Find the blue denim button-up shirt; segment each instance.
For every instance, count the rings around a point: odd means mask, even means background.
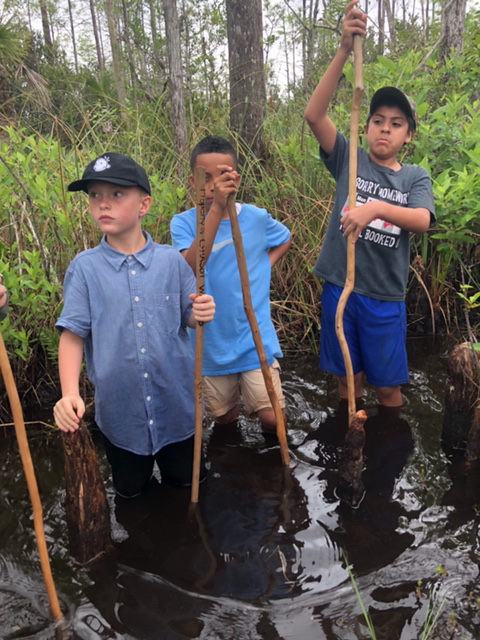
[[[56,324],[58,328],[69,330],[85,339],[85,354],[88,375],[95,387],[95,419],[100,429],[113,444],[140,455],[152,455],[168,444],[186,439],[194,434],[194,352],[185,327],[192,311],[189,295],[195,291],[195,279],[192,271],[182,256],[172,247],[155,243],[146,233],[147,243],[137,254],[129,255],[117,252],[103,239],[97,247],[80,253],[69,265],[64,281],[64,308]]]

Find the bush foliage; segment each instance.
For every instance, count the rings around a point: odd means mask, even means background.
[[[132,154],[150,174],[155,202],[145,225],[156,241],[169,243],[169,222],[172,216],[190,205],[191,195],[187,187],[188,159],[175,157],[164,97],[128,104],[121,119],[117,106],[108,95],[108,83],[103,86],[86,80],[71,93],[71,99],[62,98],[62,120],[51,105],[37,106],[31,118],[26,110],[22,118],[10,121],[0,129],[0,268],[11,296],[11,313],[1,327],[18,375],[28,381],[41,365],[42,371],[54,375],[57,339],[53,325],[62,305],[62,282],[66,267],[76,253],[97,243],[100,235],[90,222],[85,197],[66,193],[66,184],[80,176],[89,159],[108,150]],[[373,91],[384,84],[397,85],[416,100],[420,123],[418,132],[402,160],[425,165],[433,179],[438,221],[430,232],[414,241],[413,252],[422,258],[425,268],[423,282],[430,298],[431,308],[442,314],[448,330],[462,301],[456,293],[462,282],[478,292],[480,160],[480,142],[478,76],[478,15],[470,16],[464,53],[440,66],[434,55],[422,64],[426,51],[409,49],[399,57],[378,57],[365,64],[363,116]],[[240,199],[253,201],[287,224],[293,232],[293,247],[274,272],[272,302],[275,321],[285,350],[316,349],[320,286],[311,271],[323,238],[332,202],[333,184],[319,160],[318,149],[302,118],[308,96],[299,94],[293,99],[276,99],[270,103],[265,128],[268,156],[265,165],[248,155],[243,163]],[[229,136],[227,102],[209,109],[193,101],[189,115],[191,143],[208,132]],[[353,69],[347,66],[332,108],[332,116],[340,130],[348,133]],[[70,77],[68,87],[75,87],[75,78]],[[315,70],[318,77],[326,66]]]

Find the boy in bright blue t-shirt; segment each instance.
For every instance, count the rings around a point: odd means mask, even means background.
[[[190,185],[195,188],[194,170],[197,165],[204,167],[206,172],[205,201],[207,215],[205,225],[205,285],[206,293],[214,295],[216,304],[215,322],[205,327],[204,357],[204,393],[206,412],[220,424],[232,423],[238,418],[241,394],[248,413],[258,416],[264,431],[275,433],[276,420],[265,386],[250,326],[244,310],[241,284],[227,206],[228,195],[236,193],[240,178],[237,169],[237,154],[232,145],[225,139],[215,136],[208,136],[199,142],[192,151]],[[290,232],[284,225],[277,221],[264,209],[251,205],[237,203],[236,208],[245,252],[253,306],[280,405],[284,408],[285,402],[282,391],[277,360],[282,354],[270,314],[270,285],[271,269],[290,247]],[[171,231],[174,246],[181,252],[194,271],[196,266],[196,209],[192,208],[172,218]]]

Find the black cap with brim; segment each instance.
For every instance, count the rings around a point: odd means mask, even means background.
[[[401,90],[395,87],[387,86],[376,91],[373,96],[370,103],[369,118],[383,105],[396,105],[413,123],[413,130],[416,130],[417,123],[415,105]]]
[[[114,153],[106,153],[89,163],[84,172],[81,179],[74,181],[68,185],[68,190],[72,192],[79,191],[87,192],[88,184],[93,181],[99,181],[129,187],[135,186],[140,188],[150,195],[151,191],[148,177],[144,169],[131,158],[122,154]]]

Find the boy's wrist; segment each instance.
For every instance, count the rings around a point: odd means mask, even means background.
[[[226,208],[226,205],[222,207],[223,206],[214,200],[212,204],[208,213],[208,215],[212,215],[214,217],[222,217]]]
[[[344,58],[344,64],[345,64],[349,57],[353,49],[353,48],[346,45],[342,42],[341,42],[338,49],[337,54],[338,57]]]

